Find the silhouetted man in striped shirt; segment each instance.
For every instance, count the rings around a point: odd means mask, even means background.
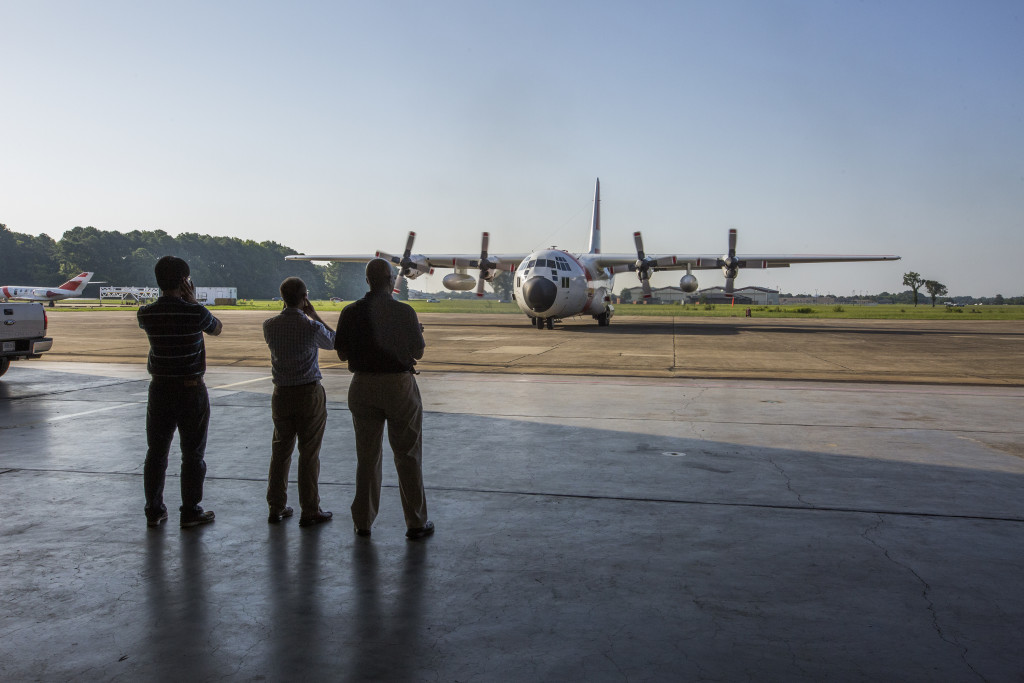
[[[137,315],[139,325],[147,334],[150,344],[147,368],[151,376],[146,423],[148,449],[144,466],[145,510],[148,526],[157,527],[168,517],[163,495],[170,445],[177,428],[182,453],[180,526],[189,527],[212,522],[215,514],[201,507],[206,466],[204,459],[210,413],[209,397],[203,379],[206,368],[204,334],[220,335],[222,323],[196,300],[188,264],[181,258],[165,255],[155,265],[155,273],[162,295],[156,302],[140,308]]]

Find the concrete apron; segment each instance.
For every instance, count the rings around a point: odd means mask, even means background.
[[[213,404],[204,505],[218,514],[211,526],[181,531],[173,510],[167,526],[148,530],[141,510],[146,376],[141,366],[27,363],[14,366],[0,383],[0,482],[6,513],[0,530],[4,609],[0,621],[0,677],[4,680],[214,679],[475,680],[1015,680],[1024,675],[1018,644],[1024,640],[1024,465],[1020,421],[1024,389],[447,374],[420,375],[425,404],[425,474],[434,538],[406,542],[393,466],[386,446],[381,514],[368,540],[354,537],[348,512],[355,466],[344,370],[329,370],[324,382],[331,402],[321,468],[321,499],[336,519],[319,527],[300,529],[295,518],[275,527],[266,523],[265,483],[271,432],[266,368],[212,368],[207,377]],[[174,464],[167,485],[168,505],[177,499]]]

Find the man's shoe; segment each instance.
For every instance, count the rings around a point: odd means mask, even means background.
[[[213,522],[216,514],[212,511],[205,511],[200,507],[197,506],[195,510],[187,513],[182,512],[180,520],[180,527],[185,528],[192,527]]]
[[[159,527],[162,523],[168,519],[168,515],[166,509],[165,509],[159,513],[155,514],[151,516],[147,513],[147,527]]]
[[[434,524],[430,521],[428,521],[425,526],[417,528],[408,529],[406,533],[406,537],[411,540],[420,539],[432,535],[434,532]]]
[[[286,505],[284,508],[276,512],[271,510],[268,516],[268,523],[279,523],[285,518],[292,517],[294,512],[292,507]]]
[[[367,528],[368,529],[361,529],[358,527],[354,527],[354,531],[357,536],[363,537],[367,537],[371,536],[371,529]]]
[[[313,515],[308,517],[306,516],[302,516],[299,521],[299,526],[311,526],[330,521],[333,515],[332,512],[328,511],[319,510]]]

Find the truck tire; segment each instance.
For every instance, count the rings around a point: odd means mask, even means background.
[[[0,358],[0,376],[4,375],[8,369],[11,363],[10,359],[5,357],[6,358]]]

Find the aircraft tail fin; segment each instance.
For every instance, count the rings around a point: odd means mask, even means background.
[[[598,177],[596,183],[593,214],[589,248],[588,253],[593,254],[601,254],[600,223],[600,182]]]
[[[65,291],[70,293],[69,296],[79,296],[82,292],[89,281],[94,274],[93,272],[83,272],[74,278],[60,285],[57,289]]]

